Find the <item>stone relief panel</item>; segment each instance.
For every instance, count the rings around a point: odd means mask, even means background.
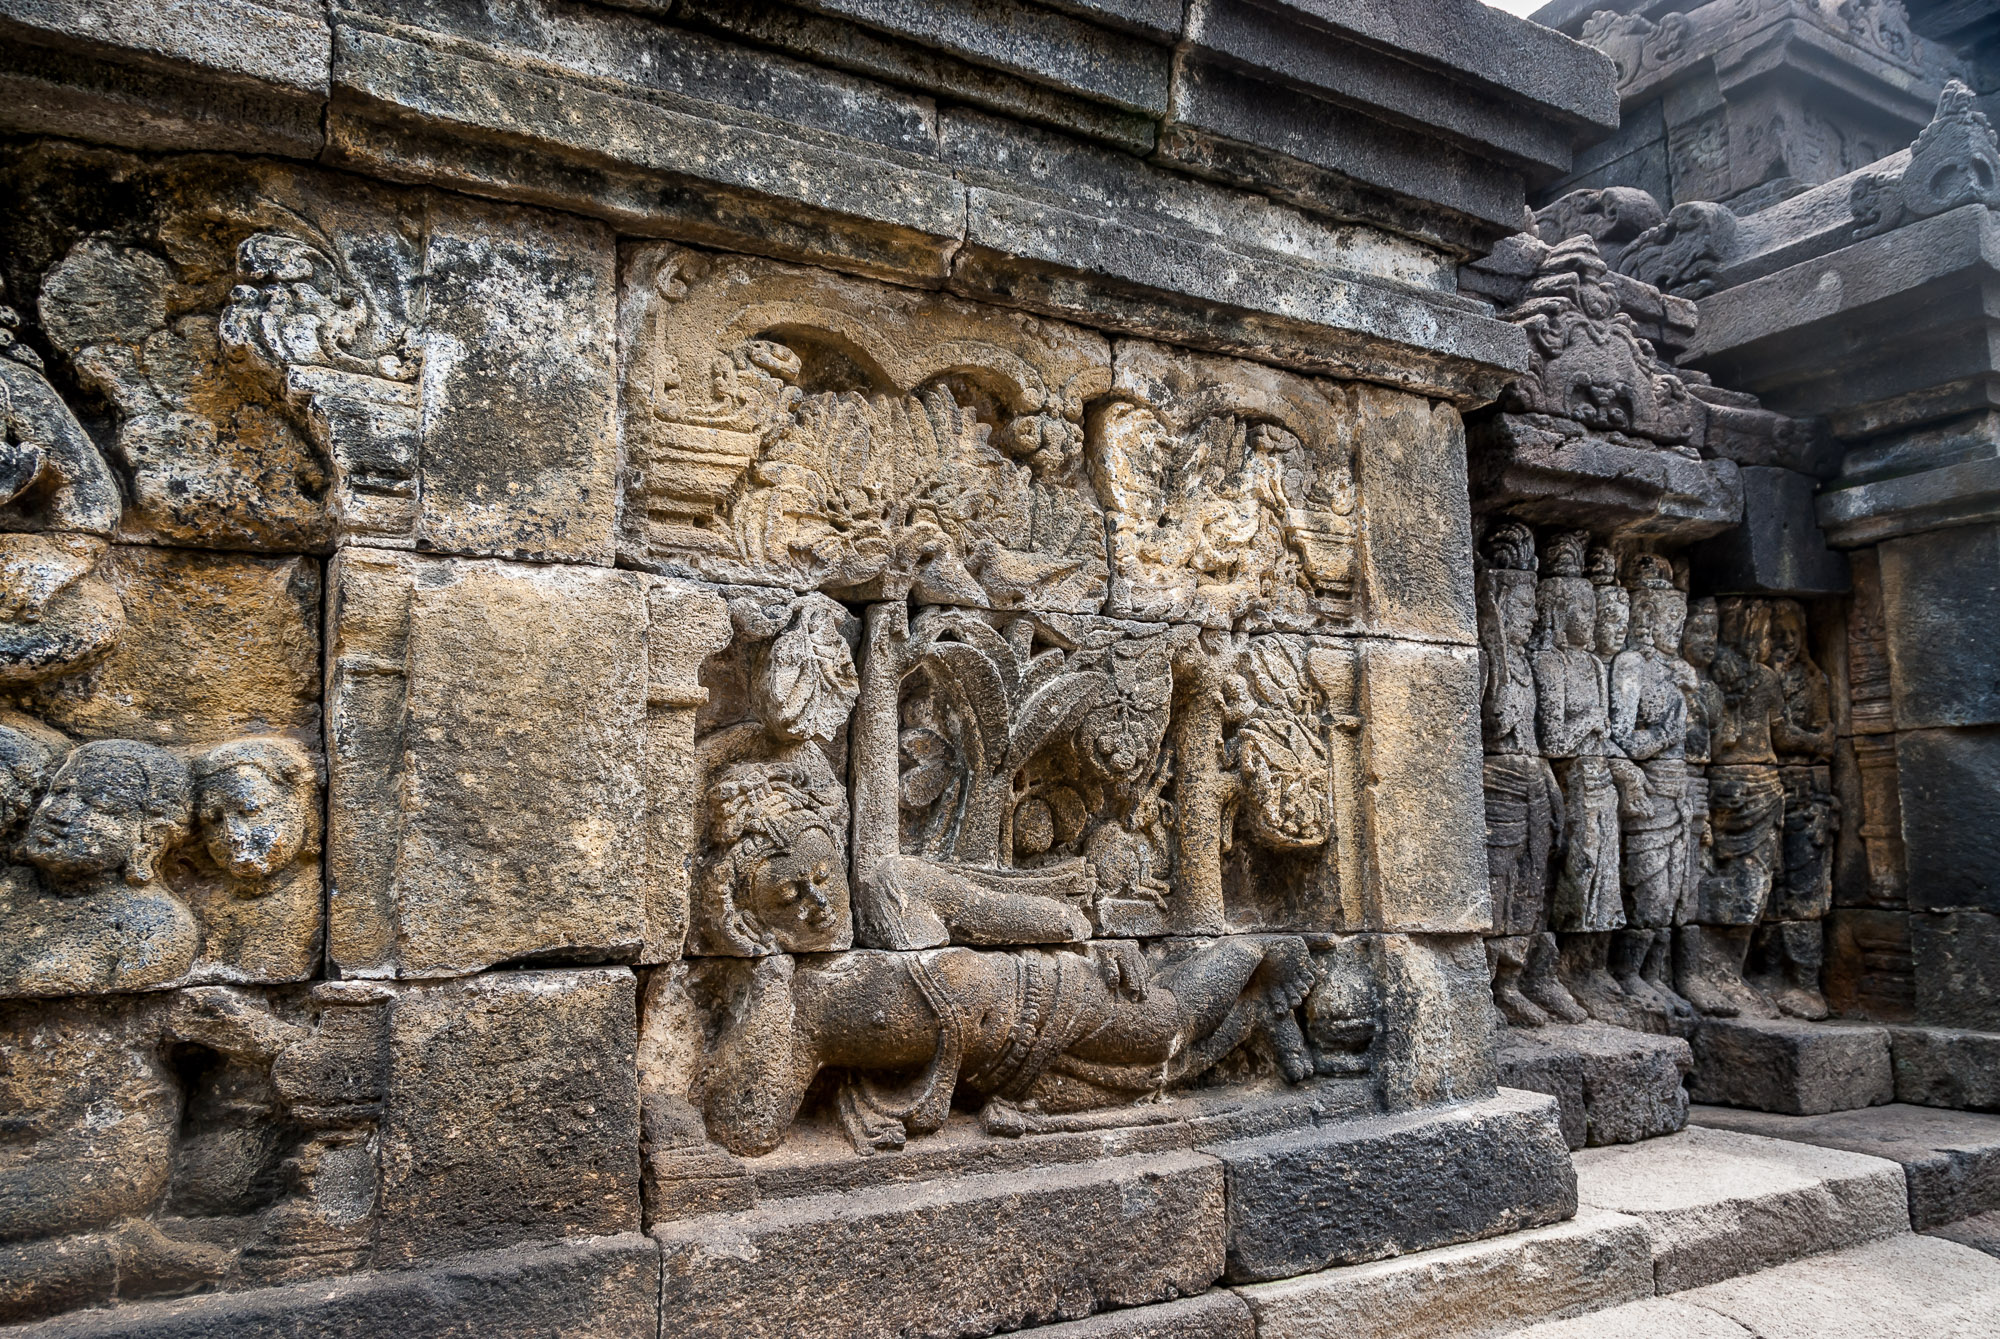
[[[630,248],[625,255],[620,339],[624,352],[621,559],[635,566],[722,581],[816,589],[850,600],[897,598],[976,606],[1093,613],[1103,604],[1106,581],[1104,527],[1084,464],[1084,405],[1109,388],[1109,350],[1102,337],[1060,323],[778,263],[659,245]]]
[[[1585,531],[1558,531],[1541,538],[1518,521],[1492,526],[1482,546],[1480,575],[1488,859],[1495,900],[1495,935],[1487,942],[1496,1006],[1512,1026],[1591,1018],[1649,1032],[1683,1031],[1691,1015],[1825,1018],[1819,984],[1839,810],[1829,774],[1834,742],[1828,676],[1809,658],[1806,610],[1797,600],[1689,598],[1684,564],[1655,551],[1594,546]]]
[[[593,224],[426,191],[399,191],[324,172],[264,162],[185,156],[150,158],[44,143],[0,154],[0,173],[40,207],[0,223],[0,252],[38,312],[40,331],[128,496],[118,534],[129,541],[268,552],[322,552],[349,542],[550,560],[610,563],[615,463],[612,372],[614,290],[609,235]]]

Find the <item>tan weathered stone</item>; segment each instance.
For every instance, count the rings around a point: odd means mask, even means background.
[[[639,1229],[638,1102],[634,1060],[636,988],[626,968],[499,973],[449,983],[399,987],[391,1004],[381,1150],[382,1182],[376,1264],[386,1266],[546,1238],[597,1236]]]
[[[649,244],[625,252],[620,320],[625,362],[621,421],[625,473],[619,551],[630,564],[724,580],[823,590],[851,599],[902,598],[990,607],[1092,612],[1103,602],[1106,577],[1102,523],[1083,464],[1084,407],[1109,386],[1109,353],[1101,337],[1057,322],[787,265]]]
[[[683,774],[660,790],[657,818],[648,794],[649,766],[672,767],[674,745],[688,734],[701,658],[722,644],[727,622],[720,597],[629,572],[439,560],[351,549],[334,562],[332,702],[331,957],[345,972],[366,975],[458,974],[513,960],[564,955],[633,961],[677,954],[686,923],[685,830],[696,778]],[[648,650],[649,597],[664,621]],[[655,731],[666,751],[648,764]]]

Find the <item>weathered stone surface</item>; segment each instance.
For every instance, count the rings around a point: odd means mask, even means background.
[[[1926,1230],[1926,1235],[1938,1237],[1981,1251],[2000,1259],[2000,1212],[1989,1212]]]
[[[1899,1026],[1889,1030],[1896,1100],[1901,1103],[1979,1111],[2000,1111],[2000,1034],[1941,1027]]]
[[[616,256],[609,228],[556,215],[452,200],[431,213],[424,251],[429,319],[426,323],[421,505],[415,533],[419,546],[439,552],[610,564],[617,497],[616,385],[612,367]]]
[[[1905,1234],[1895,1238],[1792,1263],[1751,1276],[1720,1283],[1684,1295],[1679,1299],[1734,1320],[1760,1339],[1847,1339],[1911,1333],[1973,1336],[1989,1332],[2000,1319],[2000,1262],[1963,1245],[1926,1236]]]
[[[26,1339],[188,1339],[224,1334],[251,1339],[286,1339],[303,1334],[354,1339],[394,1332],[420,1339],[443,1339],[475,1333],[503,1339],[524,1339],[556,1333],[581,1339],[623,1339],[655,1333],[658,1323],[659,1258],[657,1244],[634,1233],[473,1253],[419,1269],[373,1273],[239,1293],[128,1305],[109,1312],[87,1312],[15,1331]]]
[[[1795,1115],[1813,1115],[1886,1103],[1895,1099],[1887,1032],[1880,1027],[1776,1020],[1708,1018],[1701,1022],[1694,1038],[1694,1071],[1688,1087],[1694,1100]]]
[[[1992,924],[2000,915],[2000,879],[1992,862],[2000,850],[1994,824],[2000,821],[2000,801],[1995,801],[1995,781],[2000,778],[2000,724],[1965,728],[1899,730],[1896,739],[1897,777],[1912,910],[1946,913],[1931,920],[1945,933],[1929,941],[1938,950],[1953,941],[1955,930],[1969,931],[1971,940],[1980,938],[1979,926]],[[1960,960],[1976,970],[1977,956],[1965,955]],[[1967,677],[1985,671],[1966,664]],[[1957,1020],[1939,1016],[1927,1020],[1949,1023]],[[1962,1025],[1983,1026],[1967,1017]]]
[[[194,147],[311,157],[324,143],[319,124],[328,82],[329,32],[317,9],[286,0],[215,0],[155,6],[136,16],[105,0],[19,0],[5,7],[6,129],[19,132],[76,135],[139,147]]]
[[[1682,1081],[1694,1062],[1687,1041],[1591,1023],[1549,1026],[1539,1030],[1508,1028],[1496,1037],[1500,1082],[1507,1087],[1549,1094],[1559,1099],[1564,1136],[1571,1149],[1634,1142],[1680,1131],[1688,1120],[1688,1096]]]
[[[1238,1289],[1255,1317],[1258,1335],[1270,1339],[1443,1339],[1447,1336],[1500,1334],[1541,1321],[1614,1307],[1653,1294],[1653,1276],[1645,1228],[1624,1215],[1586,1211],[1570,1221],[1482,1241]]]
[[[1181,1154],[1108,1160],[1080,1167],[960,1179],[767,1204],[746,1212],[655,1228],[663,1253],[662,1323],[680,1334],[725,1336],[792,1333],[807,1325],[830,1335],[947,1336],[989,1332],[1084,1316],[1105,1307],[1142,1305],[1202,1291],[1223,1272],[1223,1170],[1213,1158]]]
[[[2000,915],[1970,910],[1940,914],[1913,914],[1910,920],[1918,1022],[2000,1032]]]
[[[690,803],[679,787],[662,788],[660,830],[649,828],[649,730],[661,728],[662,766],[675,755],[672,719],[691,716],[700,659],[725,644],[728,617],[720,597],[666,583],[655,591],[663,624],[649,651],[649,577],[603,570],[425,559],[351,549],[333,564],[331,714],[333,821],[329,837],[333,883],[330,954],[347,974],[451,975],[539,955],[655,960],[676,952],[686,926],[687,819],[670,817]],[[538,769],[534,788],[521,786],[521,767]]]
[[[1510,1092],[1479,1102],[1423,1113],[1378,1118],[1208,1148],[1226,1169],[1228,1192],[1228,1274],[1233,1283],[1269,1280],[1545,1225],[1574,1213],[1573,1175],[1552,1102],[1542,1096]]]
[[[1492,1020],[1484,956],[1479,941],[1470,935],[1414,935],[1390,934],[1369,937],[1382,1024],[1372,1053],[1379,1096],[1387,1110],[1400,1112],[1438,1103],[1473,1101],[1492,1097],[1499,1080],[1492,1056]]]
[[[1902,1168],[1890,1161],[1749,1135],[1692,1127],[1682,1133],[1633,1145],[1584,1150],[1576,1156],[1579,1203],[1640,1218],[1650,1241],[1657,1291],[1670,1294],[1819,1253],[1906,1232],[1909,1220]]]
[[[1990,575],[2000,559],[2000,525],[1953,528],[1890,540],[1879,547],[1896,723],[1903,730],[2000,723],[2000,688],[1986,676],[1966,673],[1968,664],[1985,663],[2000,632],[2000,587]],[[1949,839],[1925,828],[1923,839]]]
[[[1365,780],[1360,799],[1367,843],[1361,905],[1367,928],[1440,932],[1483,930],[1491,923],[1491,900],[1487,891],[1480,782],[1478,656],[1474,649],[1383,640],[1363,646],[1362,741]],[[1417,795],[1432,797],[1424,804],[1411,803]]]
[[[1751,1332],[1720,1314],[1688,1303],[1680,1297],[1663,1297],[1634,1302],[1566,1320],[1544,1322],[1516,1332],[1519,1339],[1613,1339],[1640,1332],[1652,1339],[1754,1339]]]
[[[1694,559],[1704,587],[1722,593],[1755,593],[1811,597],[1844,594],[1849,585],[1846,558],[1827,547],[1812,504],[1819,480],[1795,470],[1763,465],[1746,465],[1739,471],[1745,500],[1742,524],[1697,548]]]
[[[117,646],[98,665],[37,689],[28,707],[49,724],[77,738],[132,738],[169,746],[216,742],[238,735],[287,733],[311,742],[319,734],[321,573],[318,561],[301,557],[269,558],[117,544],[108,553],[102,569],[124,609],[124,629]]]
[[[1255,1332],[1251,1311],[1235,1292],[1221,1289],[1178,1301],[1107,1312],[1082,1320],[1019,1332],[1036,1339],[1253,1339]]]
[[[1697,1108],[1692,1117],[1700,1125],[1842,1149],[1900,1163],[1908,1180],[1910,1223],[1920,1231],[2000,1207],[2000,1117],[1896,1105],[1807,1117],[1783,1116],[1713,1107]]]
[[[626,969],[491,974],[455,983],[403,987],[391,1006],[382,1137],[382,1188],[375,1263],[397,1264],[538,1239],[631,1233],[639,1228],[638,1103],[634,1047],[637,1033],[635,981]]]

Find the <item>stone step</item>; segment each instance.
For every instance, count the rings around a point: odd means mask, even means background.
[[[1512,1027],[1496,1029],[1496,1058],[1504,1087],[1545,1093],[1559,1100],[1564,1136],[1570,1149],[1633,1142],[1679,1131],[1685,1126],[1689,1099],[1682,1081],[1694,1062],[1688,1041],[1679,1037],[1661,1036],[1598,1023],[1551,1025],[1535,1029]]]
[[[2000,1033],[1901,1024],[1888,1029],[1897,1102],[2000,1113]]]
[[[1471,1339],[1502,1334],[1542,1319],[1585,1314],[1653,1294],[1653,1260],[1645,1228],[1639,1220],[1618,1214],[1584,1211],[1568,1223],[1237,1289],[1254,1315],[1258,1339]]]
[[[1510,1339],[1809,1339],[1989,1339],[2000,1332],[2000,1261],[1945,1240],[1906,1234],[1854,1248],[1813,1257],[1677,1295],[1633,1303],[1569,1320],[1540,1324],[1514,1332]]]
[[[1590,1149],[1575,1154],[1580,1205],[1631,1216],[1643,1223],[1650,1242],[1656,1292],[1675,1293],[1818,1254],[1910,1231],[1903,1167],[1889,1160],[1809,1144],[1696,1126],[1678,1134],[1639,1144]]]
[[[1977,1215],[1929,1229],[1929,1234],[1980,1250],[1991,1256],[2000,1258],[2000,1210]]]
[[[1724,1105],[1795,1115],[1810,1115],[1890,1103],[1895,1095],[1888,1028],[1870,1024],[1818,1023],[1789,1019],[1702,1019],[1693,1038],[1694,1068],[1687,1087],[1695,1103]]]
[[[1812,1116],[1790,1116],[1709,1106],[1692,1107],[1691,1118],[1696,1125],[1800,1142],[1892,1160],[1905,1169],[1911,1226],[1919,1231],[2000,1209],[2000,1115],[1895,1104]]]

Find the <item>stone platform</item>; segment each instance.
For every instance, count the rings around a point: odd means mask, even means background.
[[[1910,1220],[1919,1232],[2000,1208],[2000,1116],[1898,1104],[1802,1117],[1702,1106],[1693,1107],[1690,1119],[1696,1126],[1795,1141],[1890,1160],[1902,1166],[1907,1180]]]
[[[1807,1022],[1790,1019],[1702,1019],[1694,1038],[1694,1070],[1688,1086],[1692,1101],[1794,1115],[1811,1115],[1883,1104],[1895,1099],[1888,1028],[1872,1024]]]
[[[1686,1126],[1689,1097],[1682,1082],[1694,1063],[1687,1041],[1595,1023],[1507,1029],[1495,1032],[1501,1081],[1509,1087],[1549,1094],[1560,1102],[1564,1134],[1571,1150],[1641,1140],[1677,1132]]]
[[[2000,1033],[1951,1028],[1908,1025],[1888,1028],[1897,1102],[1977,1111],[2000,1112]]]

